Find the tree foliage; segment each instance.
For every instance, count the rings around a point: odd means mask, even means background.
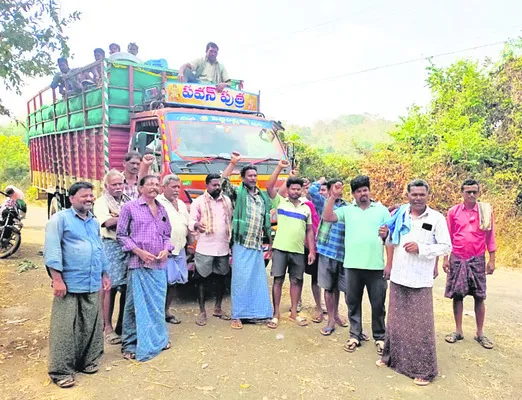
[[[56,62],[52,59],[53,54],[59,53],[64,56],[68,56],[69,50],[67,44],[68,38],[64,33],[64,28],[80,18],[80,12],[75,12],[65,17],[60,17],[60,9],[54,0],[1,0],[0,5],[0,23],[2,28],[0,35],[0,77],[6,89],[20,94],[25,79],[50,75],[55,69]],[[10,111],[0,98],[0,115],[10,115]]]

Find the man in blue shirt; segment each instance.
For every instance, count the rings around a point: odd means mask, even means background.
[[[52,280],[54,297],[51,315],[49,362],[48,372],[53,382],[63,389],[75,385],[74,375],[77,371],[92,374],[98,371],[98,362],[103,353],[103,334],[99,302],[99,292],[102,287],[106,291],[110,290],[111,283],[107,273],[108,263],[103,250],[100,235],[100,225],[91,212],[94,202],[93,185],[87,182],[77,182],[70,187],[69,192],[71,208],[59,212],[53,215],[46,225],[46,232],[44,252],[44,261]]]

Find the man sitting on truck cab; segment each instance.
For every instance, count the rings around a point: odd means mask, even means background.
[[[218,92],[222,92],[224,88],[230,86],[230,79],[224,65],[223,65],[217,61],[217,57],[219,49],[215,43],[209,42],[206,47],[206,56],[182,65],[178,73],[178,79],[180,82],[195,83],[204,83],[215,84]]]

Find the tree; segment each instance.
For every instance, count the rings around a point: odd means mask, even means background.
[[[20,95],[25,78],[48,76],[54,72],[56,62],[52,58],[52,54],[59,53],[63,56],[69,56],[68,38],[64,33],[64,28],[80,18],[80,12],[74,12],[64,18],[59,16],[60,9],[54,0],[1,0],[0,5],[0,23],[2,28],[0,32],[0,77],[7,91],[13,91]],[[10,112],[2,102],[0,97],[0,115],[11,116]]]

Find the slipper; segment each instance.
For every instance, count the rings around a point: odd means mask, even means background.
[[[162,351],[169,350],[172,346],[171,342],[169,341],[166,346],[162,349]]]
[[[179,320],[173,315],[165,318],[165,320],[167,323],[176,324],[180,324],[181,322],[181,320]]]
[[[320,314],[316,312],[315,312],[314,316],[313,314],[312,322],[316,323],[320,323],[324,321],[324,315],[322,313]]]
[[[279,319],[274,317],[267,323],[267,327],[271,329],[276,329],[278,326]]]
[[[480,345],[486,349],[493,349],[494,345],[485,335],[481,335],[483,336],[475,336],[475,338],[474,338]]]
[[[356,348],[360,346],[360,341],[354,338],[350,338],[344,345],[343,348],[345,351],[350,352],[350,353],[355,352]]]
[[[456,332],[453,332],[445,336],[445,341],[448,343],[452,344],[464,339],[464,336]]]
[[[241,330],[243,327],[242,321],[239,319],[233,319],[231,323],[231,327],[232,329]]]
[[[72,377],[68,377],[70,378],[67,378],[55,381],[54,382],[58,387],[63,388],[69,388],[75,385],[75,381]]]
[[[297,305],[296,311],[298,312],[296,313],[300,313],[301,312],[303,308],[302,303],[302,301],[300,300]],[[291,306],[288,311],[291,312]]]
[[[308,322],[306,318],[305,317],[297,316],[296,318],[292,318],[290,315],[289,319],[293,322],[299,326],[307,326],[308,324]]]
[[[378,355],[382,356],[384,349],[384,341],[382,340],[376,340],[375,342],[377,353]]]
[[[125,352],[124,354],[123,352],[123,358],[127,360],[135,360],[136,358],[136,354],[134,353],[129,352]]]
[[[197,326],[204,326],[208,323],[207,322],[206,316],[204,316],[200,314],[197,318],[195,322]]]
[[[414,380],[414,384],[418,386],[426,386],[430,384],[430,381],[424,380],[425,379],[415,378]]]
[[[105,335],[105,340],[107,344],[114,345],[121,344],[122,342],[121,336],[120,336],[113,331]]]
[[[98,372],[99,370],[99,365],[94,363],[85,367],[81,372],[85,374],[94,374]]]
[[[363,332],[361,335],[361,340],[366,341],[370,341],[370,337],[366,334]]]
[[[377,367],[387,367],[387,362],[386,364],[383,360],[382,362],[382,359],[378,359],[380,360],[377,360],[375,364],[376,364]]]
[[[341,317],[337,317],[339,318],[335,318],[335,320],[336,324],[342,327],[347,327],[349,326],[349,322],[345,319]]]
[[[335,327],[333,328],[331,328],[327,326],[324,326],[320,331],[323,336],[329,336],[335,331]]]
[[[228,321],[232,319],[231,318],[229,315],[223,313],[221,314],[214,313],[213,316],[222,320]]]

